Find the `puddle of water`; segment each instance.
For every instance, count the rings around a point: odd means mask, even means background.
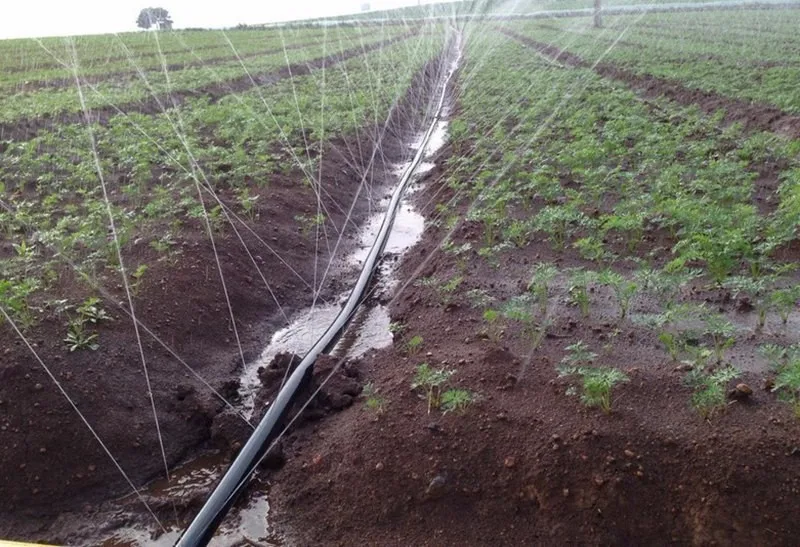
[[[248,544],[247,540],[266,546],[277,546],[281,544],[272,538],[268,526],[267,517],[269,510],[269,505],[266,493],[251,497],[246,505],[240,509],[232,511],[231,516],[222,524],[209,544],[212,547],[237,547]],[[102,547],[173,547],[183,531],[183,527],[169,527],[167,532],[163,533],[156,538],[152,537],[152,531],[141,527],[134,526],[118,531],[101,543]]]
[[[434,168],[436,167],[436,164],[431,162],[421,161],[418,165],[415,174],[415,178],[420,178],[430,172]],[[402,176],[411,164],[413,162],[409,161],[398,165],[391,171],[397,178],[403,177]],[[412,185],[407,189],[406,196],[412,195],[418,190],[418,186]]]
[[[145,496],[167,502],[171,500],[184,504],[196,499],[205,499],[208,492],[224,473],[224,466],[218,455],[209,455],[192,461],[172,471],[170,482],[163,479],[156,481],[148,486]],[[280,545],[271,539],[267,519],[269,505],[266,492],[261,492],[250,497],[247,504],[233,509],[229,518],[225,520],[209,545],[216,547],[234,547],[242,545],[245,538],[256,542],[260,545]],[[184,529],[182,525],[164,523],[168,530],[155,537],[156,531],[151,527],[143,525],[131,525],[117,530],[110,536],[98,543],[104,547],[172,547]]]
[[[425,154],[429,157],[442,148],[446,142],[447,138],[447,130],[449,122],[446,120],[440,120],[435,124],[434,129],[431,134],[427,145],[425,149]],[[449,115],[449,112],[445,109],[444,115]]]
[[[240,378],[243,411],[248,418],[253,413],[255,396],[261,384],[258,375],[258,369],[269,365],[276,355],[285,352],[304,355],[334,320],[341,308],[340,303],[304,309],[295,315],[290,325],[275,333],[267,347],[256,361],[247,365]],[[378,349],[391,345],[393,337],[389,330],[390,320],[387,308],[377,305],[360,311],[350,326],[349,331],[356,331],[338,343],[332,353],[341,357],[357,357],[372,349]],[[384,250],[384,254],[399,256],[414,245],[421,239],[425,226],[425,218],[415,210],[409,198],[420,187],[415,183],[437,165],[432,162],[423,160],[415,169],[414,177],[398,210]],[[382,211],[371,216],[362,227],[357,238],[357,249],[343,260],[344,265],[352,270],[359,269],[366,259],[381,225],[385,209],[391,200],[387,197],[382,200],[379,207]],[[442,119],[436,123],[425,150],[425,159],[429,159],[444,146],[447,139],[448,120]],[[390,291],[397,281],[393,274],[398,262],[394,260],[384,260],[379,269],[377,294]],[[393,171],[399,180],[411,165],[411,161],[396,166]],[[410,150],[416,152],[422,145],[424,135],[420,135],[407,146]],[[339,302],[345,301],[349,293],[343,293],[338,297]],[[443,118],[448,115],[449,111],[446,107],[443,111]]]
[[[414,210],[412,206],[406,202],[401,204],[397,212],[394,225],[387,241],[384,252],[388,254],[401,254],[420,240],[424,229],[425,218]],[[368,256],[371,245],[380,229],[383,215],[375,215],[368,220],[361,232],[359,238],[359,248],[347,258],[347,262],[361,266]]]

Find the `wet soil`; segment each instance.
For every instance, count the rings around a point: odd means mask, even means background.
[[[566,303],[567,286],[557,284],[549,301],[548,317],[554,322],[536,350],[518,326],[507,324],[491,337],[482,318],[483,307],[472,307],[464,294],[478,288],[503,301],[523,292],[533,264],[550,260],[560,267],[586,265],[573,251],[557,253],[537,237],[526,246],[501,253],[495,267],[473,254],[463,263],[437,250],[447,230],[430,226],[422,241],[405,257],[399,274],[404,281],[389,305],[392,319],[406,326],[392,348],[374,351],[347,365],[357,382],[369,382],[385,401],[382,414],[368,407],[363,395],[345,410],[331,409],[322,421],[294,431],[284,443],[285,466],[276,474],[271,493],[271,520],[289,544],[306,545],[755,545],[794,545],[800,528],[796,515],[800,507],[800,424],[789,407],[764,388],[770,376],[763,363],[751,363],[758,342],[794,343],[798,334],[771,316],[764,335],[752,337],[752,318],[734,298],[693,287],[683,298],[717,307],[737,323],[740,332],[728,358],[747,371],[737,381],[750,385],[754,393],[745,400],[730,399],[725,408],[706,421],[690,405],[691,390],[682,383],[685,371],[667,357],[654,332],[617,318],[618,310],[609,293],[596,288],[589,319]],[[631,379],[614,390],[612,413],[586,408],[566,392],[573,385],[555,373],[566,347],[580,339],[599,355],[598,364],[622,368]],[[410,387],[416,366],[423,362],[455,371],[449,386],[474,391],[477,401],[462,412],[427,411],[425,397]],[[449,280],[458,274],[465,278],[455,298],[445,304],[435,290],[414,281],[431,276]],[[451,194],[440,171],[432,174],[418,203],[446,203]],[[482,246],[480,227],[466,221],[453,233],[453,245]],[[405,344],[416,333],[425,339],[420,349],[410,353]],[[650,303],[640,298],[631,309],[634,314],[651,312]]]
[[[166,458],[170,467],[207,449],[222,450],[223,458],[235,450],[250,427],[237,418],[238,427],[224,428],[227,419],[224,403],[171,354],[170,349],[229,401],[236,402],[239,396],[236,381],[244,366],[235,341],[238,334],[246,362],[256,359],[273,332],[286,324],[285,316],[312,303],[307,283],[314,278],[317,257],[323,266],[328,258],[319,254],[312,238],[301,230],[294,216],[316,212],[316,197],[298,172],[271,180],[258,220],[249,223],[253,233],[238,227],[270,287],[265,287],[249,256],[229,229],[215,236],[238,332],[233,328],[215,264],[213,250],[201,226],[181,236],[179,261],[158,263],[143,244],[126,253],[126,262],[145,261],[152,265],[134,301],[139,319],[150,330],[142,332],[144,351],[163,438]],[[0,536],[80,544],[76,523],[86,522],[110,500],[131,490],[23,343],[7,325],[0,325],[4,343],[0,373],[0,429],[3,441],[0,451]],[[152,413],[131,321],[113,302],[125,302],[123,287],[112,272],[98,279],[111,293],[102,303],[115,320],[99,327],[99,350],[68,353],[62,341],[66,332],[66,318],[48,318],[26,333],[38,353],[137,486],[164,474]],[[327,192],[321,199],[331,214],[324,227],[332,237],[345,228],[345,213],[353,199],[356,203],[344,243],[356,238],[358,224],[374,212],[375,202],[395,180],[394,166],[407,160],[411,152],[406,144],[420,131],[424,114],[419,108],[444,69],[436,58],[416,75],[408,92],[393,108],[385,125],[364,128],[354,137],[340,137],[326,146],[322,168]],[[63,267],[55,292],[61,297],[80,301],[87,293],[73,271]],[[156,509],[162,518],[173,519],[175,509],[189,517],[207,491]],[[343,289],[333,281],[320,296],[323,303]],[[363,177],[369,187],[357,190]],[[283,305],[283,314],[275,304],[275,298]],[[158,335],[164,346],[148,333]]]

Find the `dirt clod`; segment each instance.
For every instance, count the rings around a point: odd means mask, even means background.
[[[739,383],[735,388],[728,393],[728,397],[733,400],[746,400],[753,394],[753,390],[747,384],[743,383]]]

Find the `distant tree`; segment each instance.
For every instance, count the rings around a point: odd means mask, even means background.
[[[155,8],[145,8],[141,10],[136,22],[138,27],[144,29],[149,29],[154,26],[159,30],[171,30],[173,23],[167,10],[160,7]]]

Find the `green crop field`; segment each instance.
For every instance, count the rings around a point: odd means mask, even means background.
[[[365,307],[385,313],[387,345],[370,347],[344,365],[352,346],[339,350],[302,421],[290,433],[286,475],[303,487],[275,486],[279,517],[304,530],[298,544],[324,544],[335,528],[335,544],[459,544],[524,543],[548,537],[556,544],[658,544],[664,538],[691,544],[790,544],[798,534],[796,460],[800,418],[800,10],[795,5],[722,7],[604,13],[600,27],[589,13],[539,17],[538,11],[591,9],[590,0],[545,2],[455,2],[245,30],[184,30],[0,41],[0,427],[9,440],[0,452],[0,468],[20,470],[0,481],[0,537],[93,544],[99,539],[75,525],[81,512],[146,484],[203,452],[226,462],[245,438],[221,433],[215,420],[244,417],[243,379],[275,333],[326,330],[312,319],[317,306],[334,309],[348,296],[370,222],[380,213],[431,123],[447,134],[403,204],[426,228],[408,252],[393,250],[363,299]],[[157,520],[162,531],[175,532],[197,508],[197,495],[166,503],[169,488],[143,496],[148,514],[124,504],[124,513]],[[267,391],[253,404],[268,406],[294,366],[282,351],[251,375]],[[316,440],[293,433],[336,411],[331,432]],[[363,312],[349,326],[360,336],[375,318]],[[49,454],[68,443],[75,449],[56,462]],[[376,522],[361,520],[373,506],[381,510]],[[617,6],[671,4],[625,0]],[[648,511],[629,520],[632,505]]]
[[[307,147],[319,145],[327,136],[355,131],[371,120],[383,118],[389,106],[407,89],[412,75],[441,47],[441,39],[431,34],[408,38],[406,28],[376,37],[360,29],[330,31],[325,40],[305,49],[292,49],[282,31],[249,32],[274,45],[286,45],[286,52],[239,61],[237,47],[223,66],[202,64],[195,69],[133,74],[134,82],[86,83],[79,71],[75,81],[54,89],[15,93],[3,98],[3,119],[10,121],[6,128],[45,114],[49,119],[31,139],[4,138],[0,170],[4,208],[0,216],[6,252],[2,264],[3,294],[8,304],[26,324],[35,322],[37,315],[27,303],[34,293],[47,290],[58,278],[53,268],[66,260],[94,276],[115,262],[117,241],[125,248],[144,237],[159,254],[157,261],[172,256],[182,231],[205,216],[196,183],[213,197],[218,190],[237,196],[231,201],[214,203],[208,211],[215,227],[222,229],[227,214],[223,208],[254,219],[258,199],[268,200],[270,176],[295,169],[314,171]],[[400,42],[347,60],[324,74],[321,68],[304,77],[285,78],[268,87],[256,84],[263,73],[327,55],[336,55],[401,36]],[[117,240],[108,240],[108,214],[98,176],[111,180],[109,205],[117,222]],[[102,123],[84,124],[83,108],[90,121],[95,107],[109,113]],[[221,84],[215,94],[191,93],[211,82]],[[169,100],[180,90],[190,91],[179,107],[173,107]],[[154,112],[136,112],[143,99],[155,102]],[[76,112],[79,116],[70,123],[60,123],[58,115]],[[85,53],[91,57],[97,46],[92,41]],[[80,59],[85,52],[76,47],[72,54]],[[242,80],[245,85],[237,90],[232,84]]]

